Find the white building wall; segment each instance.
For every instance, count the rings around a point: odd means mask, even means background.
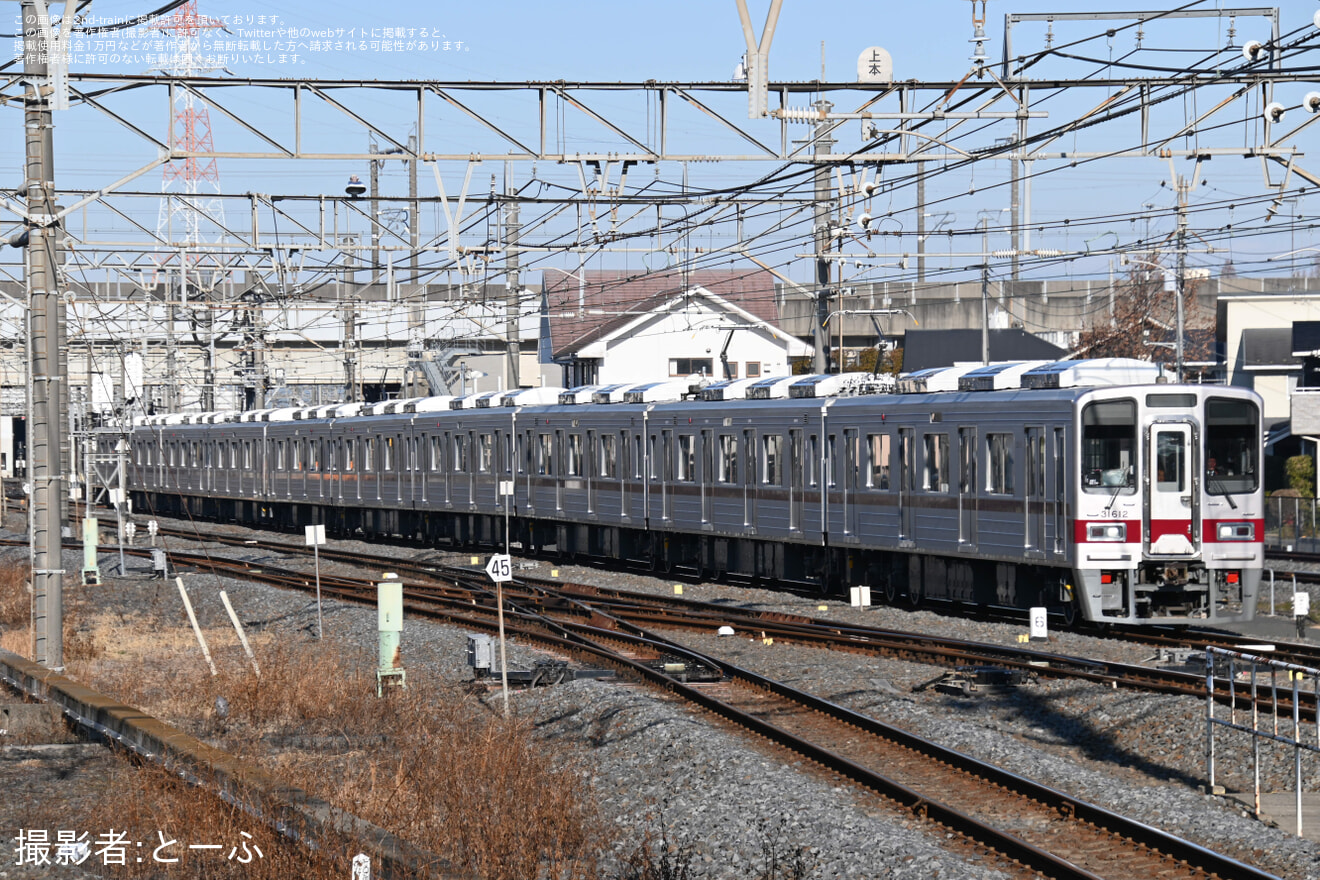
[[[1225,321],[1226,360],[1230,375],[1230,384],[1251,388],[1262,396],[1264,403],[1263,417],[1266,424],[1290,418],[1290,391],[1296,384],[1298,371],[1286,372],[1252,371],[1243,369],[1239,361],[1244,330],[1286,328],[1299,321],[1320,321],[1320,296],[1276,294],[1256,296],[1235,296],[1221,300],[1225,305]]]
[[[599,379],[602,384],[629,382],[660,381],[671,377],[671,359],[709,359],[713,378],[723,378],[720,353],[730,332],[728,315],[703,310],[661,314],[620,336],[604,343]],[[746,365],[750,362],[759,363],[762,376],[788,375],[790,371],[788,360],[790,339],[781,335],[778,339],[767,329],[748,326],[734,331],[727,353],[729,361],[737,364],[739,377],[746,377]]]

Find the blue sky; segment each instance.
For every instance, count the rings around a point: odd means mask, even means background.
[[[204,2],[201,14],[226,18],[230,33],[213,35],[229,72],[237,76],[331,79],[678,81],[730,80],[745,46],[734,0],[648,4],[584,0],[572,4],[523,2],[447,3],[396,2],[378,7],[342,0],[308,3]],[[826,80],[854,81],[858,55],[868,46],[881,45],[893,55],[895,78],[954,81],[970,70],[972,4],[964,0],[913,2],[816,2],[785,0],[769,57],[772,81],[812,81],[821,78],[822,43]],[[1168,163],[1153,159],[1111,161],[1040,178],[1033,190],[1032,222],[1046,225],[1034,245],[1074,250],[1103,235],[1125,239],[1144,238],[1146,220],[1122,220],[1149,204],[1163,212],[1149,222],[1156,235],[1173,223]],[[1094,36],[1069,47],[1075,58],[1050,60],[1032,69],[1032,76],[1136,75],[1140,70],[1104,66],[1122,60],[1171,69],[1203,58],[1185,50],[1230,43],[1269,39],[1264,19],[1154,22],[1140,28],[1115,23],[1112,37],[1096,22],[1054,24],[1055,46]],[[96,114],[57,119],[58,167],[67,186],[100,186],[149,160],[141,145]],[[225,192],[338,193],[352,169],[328,163],[267,163],[261,167],[225,159],[221,164]],[[1223,205],[1217,216],[1204,218],[1206,228],[1263,223],[1260,205],[1227,207],[1265,193],[1259,161],[1224,157],[1206,166],[1194,200]],[[995,160],[931,185],[931,199],[953,215],[946,223],[969,233],[981,216],[1007,205],[1007,194],[986,189],[1008,177],[1007,162]],[[1273,272],[1262,256],[1312,244],[1308,198],[1283,205],[1278,235],[1231,243],[1233,260]],[[1002,50],[1004,14],[1066,10],[1125,10],[1144,5],[1173,10],[1179,3],[991,1],[987,14],[988,57],[997,62]],[[126,73],[152,70],[153,33],[105,39],[123,45],[90,47],[75,69]],[[701,164],[690,169],[695,184],[715,186],[752,180],[749,170]],[[1291,0],[1280,4],[1284,31],[1309,28],[1316,3]],[[99,17],[127,17],[156,7],[156,3],[96,0],[92,11]],[[1013,45],[1020,53],[1040,49],[1047,35],[1044,23],[1020,24]],[[1131,135],[1096,132],[1070,138],[1056,149],[1097,149]],[[281,107],[256,95],[245,108],[259,125],[281,125]],[[388,28],[406,51],[348,50],[339,45],[350,38],[376,42]],[[929,242],[930,252],[979,250],[979,234]],[[21,130],[12,125],[0,130],[0,149],[21,163]],[[242,134],[214,118],[218,149],[240,149]],[[884,206],[908,213],[895,221],[909,234],[914,227],[908,190]],[[1082,111],[1081,98],[1050,104],[1051,125]],[[1063,221],[1101,213],[1118,219],[1088,227],[1063,225]],[[759,36],[769,2],[749,0],[754,28]],[[398,166],[387,169],[382,190],[398,192],[404,181]],[[1182,102],[1165,110],[1178,120],[1205,108]],[[600,98],[603,112],[634,113],[620,100]],[[1051,270],[1103,273],[1104,265],[1093,262]],[[298,47],[269,47],[290,38],[269,32],[296,29]],[[1218,253],[1192,259],[1213,267],[1229,253],[1220,245]],[[460,169],[446,173],[451,195],[462,178]],[[1280,96],[1295,107],[1307,86]],[[160,121],[162,107],[150,106],[141,119]],[[1239,63],[1242,56],[1231,50],[1218,63]],[[108,49],[120,57],[114,65],[98,57]],[[682,173],[672,167],[662,173],[672,182]],[[142,189],[159,186],[152,174]],[[406,113],[400,112],[397,124],[406,129]],[[682,136],[702,137],[696,126]],[[1191,175],[1190,162],[1176,170]]]

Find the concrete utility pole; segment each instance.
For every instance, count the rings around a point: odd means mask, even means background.
[[[346,241],[345,260],[345,287],[348,291],[343,303],[344,341],[343,345],[346,389],[345,402],[357,402],[356,335],[357,314],[356,305],[357,288],[356,283],[356,272],[353,252],[354,242],[350,236]]]
[[[53,175],[52,115],[43,86],[48,80],[49,43],[43,39],[35,3],[22,2],[25,92],[28,290],[30,331],[28,348],[31,397],[29,460],[32,490],[32,582],[34,593],[36,661],[54,670],[63,669],[62,610],[63,575],[60,512],[65,492],[61,469],[64,415],[60,405],[65,376],[61,373],[59,353],[61,303],[56,274],[59,244],[53,218],[56,211]]]
[[[505,203],[505,263],[507,275],[506,314],[506,387],[510,392],[520,388],[520,287],[518,242],[520,233],[519,210],[516,194],[516,187],[512,184],[511,164],[506,162],[505,175],[505,195],[512,197]]]
[[[989,349],[989,310],[988,306],[989,298],[989,275],[988,226],[989,218],[983,216],[981,220],[982,230],[982,266],[981,295],[982,317],[981,340],[981,358],[983,366],[988,366],[990,362]]]
[[[916,223],[917,243],[917,282],[925,282],[926,278],[926,226],[925,222],[926,188],[926,161],[917,161]]]
[[[1178,217],[1177,222],[1177,250],[1176,305],[1175,374],[1177,383],[1183,382],[1184,356],[1184,341],[1185,319],[1184,306],[1186,271],[1186,249],[1188,196],[1193,185],[1185,176],[1176,175],[1176,185]]]
[[[814,178],[814,216],[816,248],[816,314],[813,326],[813,342],[814,350],[813,371],[818,374],[830,372],[829,337],[826,324],[831,311],[831,262],[827,257],[833,243],[829,201],[831,193],[829,165],[818,162]],[[823,120],[814,125],[814,155],[829,155],[834,141],[828,134],[830,122]],[[834,105],[822,99],[813,106],[822,113],[828,113]]]

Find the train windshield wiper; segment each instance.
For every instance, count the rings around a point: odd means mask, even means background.
[[[1112,508],[1123,489],[1128,487],[1128,483],[1131,469],[1131,465],[1123,467],[1121,477],[1114,489],[1110,500],[1104,509],[1107,514]]]
[[[1236,510],[1237,506],[1233,501],[1229,492],[1220,479],[1216,476],[1207,476],[1207,482],[1212,492],[1220,495],[1225,498],[1232,510]]]

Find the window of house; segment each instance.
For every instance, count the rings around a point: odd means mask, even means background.
[[[746,362],[745,377],[748,378],[757,378],[762,375],[761,366],[762,368],[761,362]]]
[[[686,376],[694,374],[713,375],[713,358],[670,358],[669,363],[669,375],[676,377]]]

